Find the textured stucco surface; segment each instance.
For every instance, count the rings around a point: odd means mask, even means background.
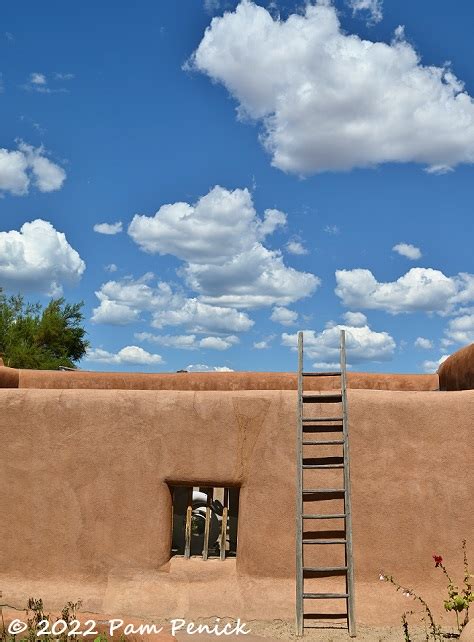
[[[460,642],[474,642],[474,620],[471,620],[465,628],[462,633],[460,638]]]
[[[474,389],[474,344],[469,345],[454,353],[442,363],[438,371],[441,390],[445,390],[449,391],[460,390]]]
[[[161,373],[157,374],[74,371],[69,372],[17,369],[2,367],[0,362],[0,388],[77,389],[169,390],[190,390],[194,391],[217,390],[297,390],[297,378],[295,373],[260,372],[200,373]],[[430,375],[360,373],[348,373],[348,387],[356,389],[402,390],[438,390],[438,375]],[[330,389],[339,383],[338,379],[322,377],[310,379],[307,383],[307,389]]]
[[[296,391],[282,390],[219,391],[66,390],[0,389],[0,515],[0,583],[6,602],[22,606],[29,595],[41,596],[53,609],[81,596],[88,610],[139,617],[187,617],[225,615],[250,619],[292,618],[294,610],[294,548]],[[474,497],[472,480],[474,391],[460,392],[349,390],[351,444],[353,521],[358,621],[369,624],[397,623],[407,601],[378,579],[381,570],[396,576],[402,584],[423,589],[427,598],[444,585],[442,576],[432,564],[431,555],[439,551],[454,570],[461,571],[460,540],[473,534]],[[168,483],[240,485],[239,543],[237,559],[224,562],[174,559],[170,563],[171,505]],[[330,563],[328,547],[315,547],[319,564]]]
[[[20,370],[12,368],[4,367],[2,359],[0,357],[0,388],[19,388],[19,380]]]

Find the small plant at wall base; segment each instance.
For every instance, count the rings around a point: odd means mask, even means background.
[[[35,642],[40,639],[43,642],[77,642],[82,639],[81,634],[77,635],[73,632],[74,629],[73,624],[79,624],[77,619],[79,610],[82,605],[82,601],[73,602],[69,601],[64,607],[61,612],[60,617],[54,621],[64,623],[68,625],[63,632],[56,635],[50,632],[43,634],[39,637],[38,632],[44,630],[44,623],[48,622],[48,632],[54,623],[51,619],[51,615],[45,613],[43,599],[29,598],[27,606],[24,610],[26,617],[26,628],[21,634],[15,635],[8,632],[8,628],[3,616],[2,606],[7,606],[1,603],[2,594],[0,591],[0,642]],[[100,632],[94,639],[90,638],[91,642],[109,642],[109,637]],[[122,634],[117,638],[117,642],[126,642],[128,638]]]
[[[445,638],[458,638],[469,620],[469,611],[470,605],[474,600],[472,581],[473,576],[469,570],[466,546],[466,540],[462,540],[464,572],[463,585],[462,589],[455,585],[444,564],[442,556],[436,554],[432,556],[436,567],[441,569],[448,582],[447,590],[449,595],[443,602],[445,610],[455,614],[457,631],[453,633],[443,633],[442,629],[435,621],[433,613],[425,600],[412,589],[404,587],[397,582],[392,576],[381,573],[379,580],[389,582],[404,595],[420,603],[422,607],[421,618],[426,628],[426,640],[441,640]],[[408,620],[408,616],[417,615],[416,611],[407,611],[402,616],[402,625],[405,642],[411,642]]]

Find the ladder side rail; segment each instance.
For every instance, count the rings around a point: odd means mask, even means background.
[[[345,510],[346,516],[345,520],[346,540],[346,559],[347,573],[346,575],[348,623],[349,633],[350,637],[356,637],[356,627],[354,601],[354,572],[352,542],[352,522],[351,499],[349,438],[348,429],[347,383],[346,368],[346,343],[345,330],[341,330],[340,344],[341,381],[342,401],[344,452],[344,490]]]
[[[302,475],[303,439],[303,338],[303,331],[298,332],[298,385],[297,420],[296,460],[297,476],[296,491],[297,495],[296,500],[296,636],[303,636],[304,613],[303,596],[303,538],[302,534],[303,526],[303,479]]]

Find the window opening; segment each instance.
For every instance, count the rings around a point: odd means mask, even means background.
[[[187,486],[178,485],[171,487],[173,506],[172,556],[183,556],[187,558],[194,556],[202,556],[203,561],[209,558],[219,558],[224,561],[228,557],[235,557],[237,550],[237,537],[239,498],[239,488],[233,487],[219,487]]]

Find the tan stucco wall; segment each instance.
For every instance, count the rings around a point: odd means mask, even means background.
[[[297,378],[295,373],[261,372],[200,373],[121,373],[81,371],[53,371],[17,369],[2,367],[0,362],[0,388],[10,387],[48,389],[110,389],[145,390],[295,390],[297,386]],[[437,390],[439,385],[437,374],[424,375],[365,373],[348,373],[348,387],[356,389],[402,390]],[[308,390],[329,389],[334,386],[334,378],[311,378],[307,383]]]
[[[439,374],[440,388],[448,391],[474,389],[474,343],[465,347],[451,355],[441,365],[438,371]]]
[[[82,598],[87,609],[119,615],[168,617],[229,615],[261,619],[293,617],[294,589],[295,425],[296,391],[160,391],[4,389],[0,391],[0,543],[0,585],[6,602],[22,606],[29,595],[42,596],[51,608],[60,607],[68,600]],[[428,599],[443,583],[441,575],[432,565],[431,554],[439,551],[454,570],[461,571],[460,540],[467,536],[472,550],[474,500],[472,475],[474,392],[408,392],[353,390],[349,391],[354,542],[358,620],[363,623],[397,622],[407,602],[377,578],[381,570],[392,573],[409,586],[420,587]],[[169,560],[171,507],[167,481],[241,485],[238,556],[236,561]],[[323,565],[328,547],[318,547]]]

